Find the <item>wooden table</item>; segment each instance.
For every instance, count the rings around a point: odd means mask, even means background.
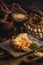
[[[19,65],[21,61],[22,61],[24,57],[20,57],[22,58],[18,58],[14,59],[16,58],[6,59],[0,60],[0,65]],[[37,63],[33,65],[35,65],[43,65],[43,62],[39,62],[38,64]]]
[[[19,65],[20,63],[23,59],[24,58],[19,58],[15,59],[14,58],[10,59],[0,60],[0,65]]]

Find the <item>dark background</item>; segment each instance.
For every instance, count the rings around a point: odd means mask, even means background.
[[[10,4],[15,3],[13,2],[18,3],[23,7],[23,8],[27,10],[34,9],[39,9],[43,11],[43,0],[3,0],[5,3]]]

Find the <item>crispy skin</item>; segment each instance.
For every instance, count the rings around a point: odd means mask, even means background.
[[[26,33],[22,33],[18,35],[15,39],[11,39],[10,42],[10,43],[13,48],[13,49],[19,51],[17,50],[21,51],[21,50],[29,48],[29,47],[32,43],[32,41],[28,38],[28,34]]]

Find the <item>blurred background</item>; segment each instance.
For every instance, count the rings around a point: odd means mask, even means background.
[[[33,9],[39,9],[43,11],[43,0],[3,0],[5,3],[10,4],[15,3],[13,2],[18,3],[22,6],[22,7],[28,11],[28,10]]]

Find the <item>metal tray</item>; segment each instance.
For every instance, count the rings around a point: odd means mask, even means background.
[[[8,40],[2,43],[0,43],[0,47],[5,50],[9,52],[9,53],[15,57],[19,57],[24,55],[27,54],[28,54],[34,50],[30,50],[25,52],[17,52],[10,46],[9,41],[11,40]],[[33,39],[35,43],[36,42],[38,44],[38,48],[39,47],[43,45],[43,42],[32,37],[31,36],[30,34],[29,37],[32,41]]]

